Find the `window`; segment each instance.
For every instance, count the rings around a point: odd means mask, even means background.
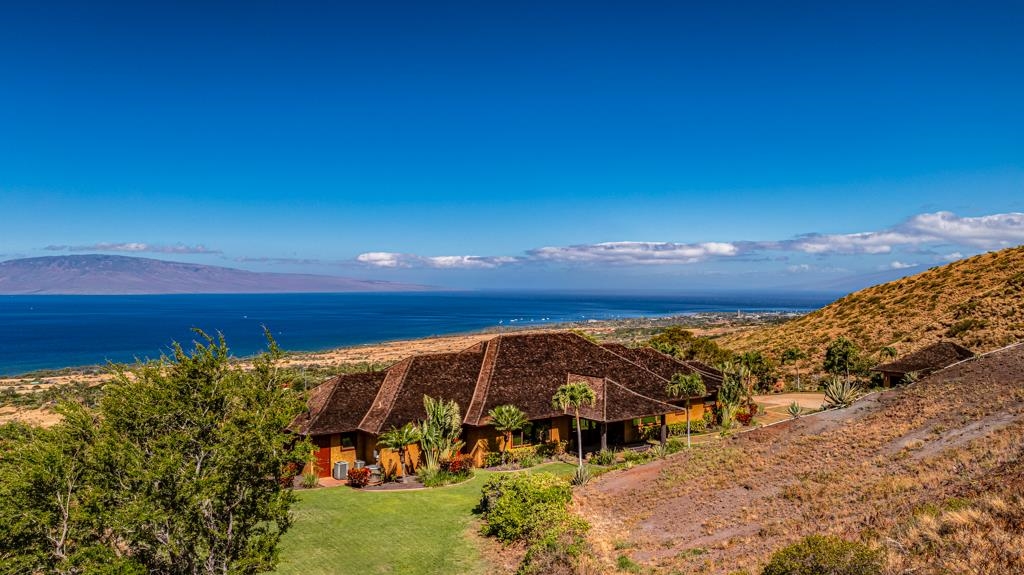
[[[581,419],[581,431],[587,431],[597,429],[599,424],[597,422],[585,419]],[[576,429],[576,421],[574,417],[571,421],[571,428],[574,432]]]
[[[340,435],[340,445],[344,448],[353,448],[355,444],[355,433],[346,433]]]
[[[551,424],[548,422],[528,422],[524,427],[513,434],[513,447],[517,447],[544,443],[548,441]]]

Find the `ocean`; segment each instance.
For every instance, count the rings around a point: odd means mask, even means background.
[[[38,370],[155,358],[168,351],[173,340],[187,344],[196,337],[191,328],[223,333],[234,355],[248,356],[266,347],[261,326],[266,326],[283,349],[295,351],[316,351],[342,346],[474,331],[488,328],[713,312],[810,311],[835,299],[835,294],[785,294],[745,293],[672,295],[658,294],[451,292],[397,293],[178,295],[112,296],[0,296],[0,374],[9,375]]]

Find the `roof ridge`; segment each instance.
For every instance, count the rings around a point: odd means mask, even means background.
[[[579,335],[572,332],[568,332],[572,335],[600,349],[604,352],[612,355],[619,359],[627,362],[654,376],[663,381],[668,381],[663,377],[644,366],[636,362],[618,354],[600,344],[596,344]]]
[[[467,406],[464,422],[471,425],[478,425],[483,415],[483,410],[489,389],[490,381],[494,371],[502,336],[500,335],[487,341],[484,351],[480,369],[469,406]]]
[[[308,411],[309,416],[305,423],[305,428],[309,429],[318,421],[332,401],[335,393],[337,392],[338,384],[340,382],[341,374],[332,377],[327,380],[320,383],[314,390],[319,387],[325,385],[331,385],[333,386],[325,401],[321,403],[315,415]]]
[[[371,406],[360,422],[358,428],[369,433],[377,434],[386,419],[386,415],[390,412],[398,396],[398,391],[402,385],[411,365],[417,356],[412,356],[394,364],[388,369],[385,377]],[[383,415],[377,424],[372,426],[372,416],[383,409]]]
[[[605,378],[606,381],[636,396],[646,400],[651,401],[666,407],[674,411],[679,411],[681,406],[676,406],[641,394],[632,389],[609,378]],[[607,402],[607,393],[606,395],[606,404]]]

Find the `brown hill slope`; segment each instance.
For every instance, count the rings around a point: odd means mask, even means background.
[[[873,394],[843,410],[833,410],[702,445],[660,461],[599,477],[578,495],[579,510],[594,526],[591,537],[601,555],[612,563],[622,554],[643,565],[645,573],[724,574],[744,569],[757,574],[773,551],[810,534],[831,534],[888,548],[891,558],[915,565],[928,557],[908,556],[905,530],[913,516],[992,497],[1020,494],[1024,485],[1024,347],[1019,345],[942,370],[910,386]],[[975,573],[1017,573],[1021,570],[971,570]],[[939,571],[925,569],[914,572],[931,574]]]
[[[1024,246],[975,256],[926,271],[920,274],[861,290],[846,296],[819,310],[784,324],[726,335],[721,338],[720,344],[738,351],[761,350],[777,358],[786,348],[800,348],[810,355],[811,367],[820,366],[827,344],[838,336],[846,336],[867,352],[874,353],[886,346],[892,346],[902,355],[943,339],[951,339],[977,352],[985,352],[1024,338]]]

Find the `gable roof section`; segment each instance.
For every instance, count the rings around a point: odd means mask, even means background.
[[[608,379],[638,394],[656,401],[665,395],[666,379],[621,356],[574,333],[546,333],[542,334],[516,334],[499,336],[494,340],[500,340],[489,375],[477,384],[486,386],[486,394],[474,406],[473,416],[464,422],[470,425],[484,425],[486,412],[499,405],[512,404],[523,410],[530,419],[542,419],[564,415],[561,411],[551,405],[551,399],[558,387],[566,383],[569,374],[576,374],[598,379]]]
[[[678,373],[696,373],[700,374],[707,390],[707,395],[715,395],[722,383],[723,376],[721,372],[698,361],[682,361],[649,347],[642,347],[630,348],[621,344],[609,343],[601,346],[623,357],[668,380]],[[669,399],[665,393],[653,397],[663,401]]]
[[[389,411],[377,427],[366,426],[362,429],[371,433],[379,433],[393,426],[398,428],[408,422],[423,419],[426,415],[423,405],[424,395],[456,402],[462,414],[466,414],[474,394],[485,353],[472,349],[463,352],[424,355],[412,357]]]
[[[941,369],[968,358],[974,357],[974,353],[968,349],[953,342],[943,341],[928,346],[917,351],[906,355],[892,362],[876,366],[873,371],[901,374],[916,372],[929,373]]]
[[[385,378],[385,372],[371,372],[335,376],[313,389],[307,402],[308,411],[297,416],[288,427],[293,431],[305,435],[319,435],[348,432],[356,429],[364,415],[371,406]]]

